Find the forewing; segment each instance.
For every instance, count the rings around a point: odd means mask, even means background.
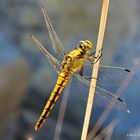
[[[54,56],[50,54],[46,48],[38,41],[36,37],[31,34],[30,35],[30,36],[33,41],[36,45],[43,53],[47,58],[48,59],[50,63],[58,74],[60,71],[60,65],[61,65],[60,61],[57,60]]]
[[[57,54],[60,53],[62,56],[63,58],[65,53],[64,51],[64,48],[62,44],[55,31],[52,25],[50,20],[46,9],[42,6],[42,11],[45,19],[46,25],[48,29],[49,35],[54,49]]]
[[[102,86],[100,85],[105,85],[105,83],[108,83],[112,85],[113,86],[119,86],[124,80],[127,75],[131,73],[130,72],[129,70],[124,68],[118,67],[105,66],[101,65],[99,69],[98,84],[98,85]],[[123,87],[124,86],[128,85],[128,83],[123,83]]]
[[[109,84],[109,87],[116,87],[116,89],[118,85],[119,86],[127,75],[128,74],[132,73],[130,72],[131,71],[125,68],[119,67],[108,66],[100,65],[99,70],[97,81],[97,85],[100,86],[108,86]],[[94,78],[90,76],[92,75],[91,74],[93,65],[90,63],[86,62],[85,65],[84,70],[85,74],[84,75],[86,79],[86,77],[90,78]],[[129,83],[123,83],[124,87],[125,86]]]
[[[115,106],[115,108],[120,110],[123,111],[128,111],[126,103],[121,99],[119,97],[108,91],[103,89],[103,88],[98,87],[100,86],[96,86],[95,99],[95,103],[100,106],[104,106],[103,107],[107,106],[107,103],[108,105],[110,101],[114,102],[115,104],[114,108]],[[83,85],[84,86],[88,87],[89,89],[90,85],[90,81],[89,81],[83,77],[79,76],[81,75],[75,74],[74,77],[79,80],[79,83],[80,81]]]

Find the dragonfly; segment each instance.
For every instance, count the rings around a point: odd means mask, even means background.
[[[87,77],[83,75],[84,65],[85,67],[85,62],[89,62],[88,65],[93,65],[101,58],[102,54],[102,50],[99,51],[99,55],[95,57],[95,52],[96,51],[92,52],[93,44],[88,40],[81,40],[73,50],[68,53],[65,53],[64,47],[54,29],[49,18],[46,8],[45,9],[43,5],[41,8],[45,19],[46,26],[47,26],[50,38],[53,48],[56,53],[61,55],[61,59],[62,61],[59,60],[50,53],[40,42],[34,35],[30,34],[31,39],[47,58],[50,63],[58,75],[58,78],[55,86],[44,108],[42,113],[39,118],[35,126],[35,131],[37,131],[41,128],[43,124],[50,114],[60,95],[65,87],[72,76],[85,86],[89,87],[90,85],[90,79],[94,77]],[[105,103],[109,103],[110,100],[112,100],[116,103],[114,107],[122,111],[128,111],[126,103],[119,97],[112,93],[107,90],[106,90],[99,85],[97,83],[96,88],[96,94],[95,94],[98,99],[98,104],[104,106]],[[101,65],[99,67],[99,75],[97,79],[96,79],[100,84],[102,81],[103,77],[105,77],[108,79],[114,77],[110,75],[110,73],[107,75],[106,71],[107,72],[114,72],[115,73],[115,77],[117,80],[117,76],[116,76],[118,72],[121,73],[125,72],[126,73],[130,72],[130,70],[125,68]],[[121,81],[123,77],[119,77]]]

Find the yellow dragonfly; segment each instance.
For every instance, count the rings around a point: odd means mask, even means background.
[[[96,59],[95,63],[99,60],[102,54],[99,50],[99,55],[96,57],[94,56],[95,52],[91,53],[92,47],[93,47],[91,42],[87,40],[83,40],[79,41],[79,44],[73,50],[66,54],[64,50],[64,48],[55,31],[51,23],[46,10],[42,5],[42,10],[48,30],[52,44],[53,47],[55,51],[56,52],[60,54],[63,60],[62,62],[57,59],[40,43],[36,37],[31,34],[30,35],[31,38],[37,46],[44,54],[46,56],[50,63],[58,74],[59,75],[55,86],[48,101],[45,106],[43,111],[40,117],[35,126],[35,130],[38,131],[41,127],[49,115],[60,95],[63,90],[71,77],[72,76],[79,80],[83,85],[90,86],[90,78],[86,77],[83,76],[83,70],[85,62],[86,61],[93,65],[93,60]],[[99,104],[101,104],[108,103],[111,99],[115,101],[116,103],[115,108],[116,108],[122,111],[128,111],[127,106],[124,101],[117,96],[101,87],[98,84],[96,87],[96,95],[98,98]],[[97,81],[101,82],[104,76],[103,74],[107,75],[106,71],[115,71],[115,75],[117,75],[117,72],[130,72],[130,70],[124,68],[100,65],[99,72],[100,73],[98,78]],[[109,74],[107,78],[108,80],[110,75]],[[77,71],[78,72],[80,73],[78,75]],[[123,80],[120,78],[119,76],[120,80]]]

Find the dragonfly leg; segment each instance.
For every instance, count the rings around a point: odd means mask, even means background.
[[[91,56],[92,56],[97,52],[95,51],[90,54],[88,55]]]
[[[102,52],[100,52],[97,57],[93,57],[96,58],[95,62],[93,62],[93,64],[97,63],[102,56]]]
[[[98,55],[96,56],[92,56],[97,52],[95,51],[92,53],[87,56],[90,56],[86,59],[89,61],[93,64],[97,63],[102,56],[102,49],[98,51]],[[94,61],[93,63],[94,59],[96,59],[95,62]]]
[[[101,50],[97,56],[90,56],[86,59],[89,61],[93,64],[97,63],[102,56],[102,53]],[[95,61],[92,60],[96,59]],[[95,59],[93,59],[93,58],[94,58]]]
[[[83,77],[83,73],[84,65],[83,64],[80,66],[79,75]]]
[[[98,52],[98,55],[97,56],[93,56],[95,57],[93,58],[100,59],[102,55],[102,50],[104,49],[100,49]]]
[[[95,51],[90,54],[88,55],[91,56],[92,56],[97,52]],[[98,53],[98,54],[102,53],[103,48],[99,50]]]

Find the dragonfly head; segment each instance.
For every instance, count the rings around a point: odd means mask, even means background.
[[[85,41],[81,40],[80,42],[79,40],[79,48],[86,52],[90,52],[92,48],[92,43],[90,41],[86,40]]]

